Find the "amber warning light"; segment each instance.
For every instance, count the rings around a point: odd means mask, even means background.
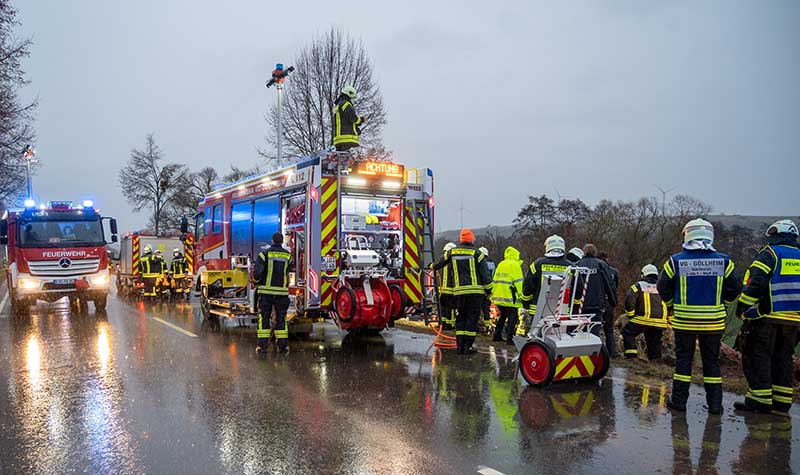
[[[404,166],[399,164],[383,162],[366,162],[359,164],[357,169],[357,173],[362,175],[379,176],[402,178],[404,177]]]

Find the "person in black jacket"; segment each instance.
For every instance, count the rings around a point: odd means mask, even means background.
[[[272,237],[272,245],[260,252],[255,262],[253,277],[256,284],[259,297],[259,313],[257,335],[258,339],[257,352],[266,351],[272,332],[270,322],[273,309],[275,310],[275,329],[274,334],[278,351],[283,352],[288,351],[288,328],[286,320],[286,316],[290,302],[288,294],[288,273],[291,259],[291,255],[282,245],[284,240],[281,232],[275,232]]]
[[[360,126],[365,122],[366,118],[360,117],[355,110],[352,102],[356,97],[356,89],[352,86],[348,85],[343,88],[335,103],[333,111],[334,115],[333,120],[333,143],[337,151],[346,151],[359,146],[359,142]]]
[[[584,295],[579,294],[583,291],[584,277],[579,277],[574,298],[574,303],[580,305],[582,314],[593,314],[592,320],[601,324],[593,326],[592,331],[595,335],[600,336],[600,328],[607,305],[616,306],[616,292],[608,265],[597,257],[597,248],[592,244],[586,244],[583,249],[584,257],[575,266],[589,268],[591,273],[588,278],[588,285]],[[608,351],[612,354],[614,343],[612,335],[610,340],[606,334],[606,344]]]
[[[614,335],[615,307],[609,300],[607,303],[603,316],[603,328],[607,342],[613,342],[607,345],[608,347],[609,353],[612,358],[616,356],[616,339]],[[598,258],[600,259],[608,265],[609,275],[611,279],[612,289],[616,297],[619,286],[619,275],[617,269],[608,264],[608,254],[602,251],[598,253]]]

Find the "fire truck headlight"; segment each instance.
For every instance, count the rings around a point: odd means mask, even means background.
[[[400,181],[392,180],[384,180],[383,183],[383,187],[386,188],[398,189],[401,188],[402,184]]]
[[[103,274],[91,278],[91,282],[92,286],[97,287],[103,287],[108,285],[109,283],[109,278],[108,274]]]
[[[38,279],[26,278],[20,278],[18,283],[20,288],[24,290],[37,290],[40,286],[40,282]]]

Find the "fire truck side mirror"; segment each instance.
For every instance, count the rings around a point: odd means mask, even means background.
[[[118,235],[116,234],[112,234],[111,239],[112,242],[114,243],[118,242]]]
[[[115,240],[117,233],[118,235],[118,227],[117,222],[115,218],[111,218],[109,223],[112,236],[112,240],[113,242],[117,242],[116,238]]]
[[[4,245],[8,244],[8,221],[5,219],[1,220],[0,221],[0,245]]]
[[[188,220],[185,216],[182,216],[180,222],[180,232],[184,234],[188,232],[189,225]]]

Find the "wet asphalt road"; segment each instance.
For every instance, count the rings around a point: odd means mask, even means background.
[[[143,306],[111,298],[107,314],[70,315],[65,304],[34,308],[32,317],[15,319],[5,304],[0,317],[0,473],[302,473],[317,474],[406,473],[410,474],[653,473],[800,473],[800,417],[795,407],[791,421],[770,416],[743,417],[730,411],[721,417],[707,418],[697,386],[687,415],[674,417],[662,407],[667,386],[627,384],[624,370],[614,369],[602,385],[580,384],[537,390],[513,381],[513,365],[505,347],[464,359],[430,350],[431,337],[400,330],[385,331],[382,337],[358,340],[340,337],[331,325],[318,328],[326,334],[321,340],[292,341],[290,355],[257,356],[253,351],[255,334],[221,334],[208,331],[196,306],[185,304]],[[726,408],[730,408],[735,397],[726,394]]]

